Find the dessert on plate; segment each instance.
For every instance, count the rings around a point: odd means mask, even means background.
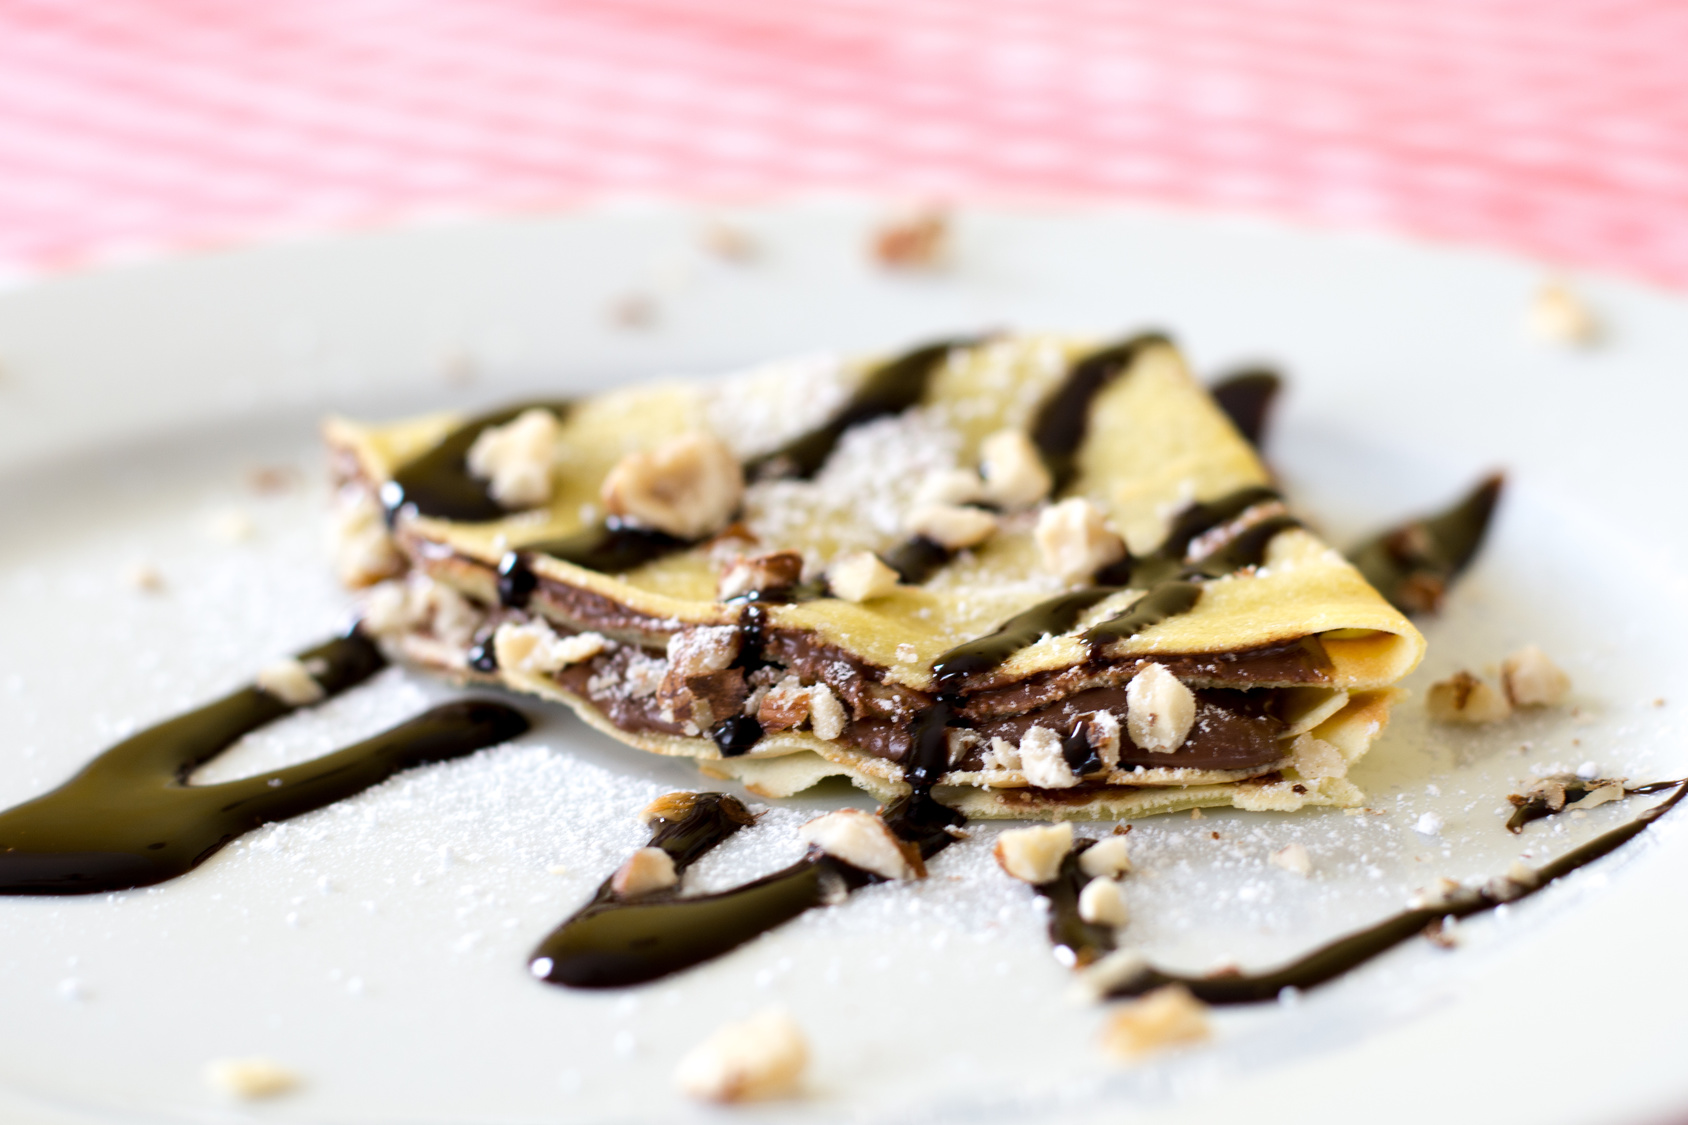
[[[339,564],[344,580],[363,591],[363,629],[403,661],[568,704],[597,729],[644,751],[695,758],[708,776],[739,778],[761,795],[788,796],[836,774],[888,801],[915,789],[970,817],[1111,818],[1213,805],[1268,810],[1357,803],[1361,794],[1343,775],[1385,726],[1397,681],[1419,662],[1425,642],[1410,622],[1290,511],[1254,449],[1163,336],[1147,334],[1112,344],[1052,335],[1002,335],[937,342],[893,357],[849,361],[817,356],[769,364],[714,382],[668,382],[516,407],[473,419],[447,412],[381,425],[334,419],[325,426],[339,488]]]

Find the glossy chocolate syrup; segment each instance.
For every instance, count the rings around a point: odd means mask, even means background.
[[[1625,796],[1646,795],[1664,791],[1675,786],[1678,782],[1661,782],[1632,787],[1623,786],[1622,779],[1598,779],[1586,780],[1569,774],[1547,779],[1562,782],[1564,801],[1556,808],[1550,802],[1545,792],[1538,790],[1526,795],[1512,794],[1507,799],[1516,809],[1504,825],[1513,834],[1520,834],[1527,823],[1573,809],[1578,801],[1594,791],[1612,785],[1621,785]]]
[[[754,480],[787,477],[806,479],[813,477],[826,462],[845,433],[852,428],[886,416],[898,414],[921,402],[933,373],[952,351],[979,343],[979,338],[959,338],[935,342],[915,349],[885,363],[870,373],[848,403],[828,422],[745,464],[747,478]]]
[[[517,736],[528,727],[521,713],[500,704],[472,700],[442,705],[366,741],[307,762],[245,779],[210,785],[188,785],[187,776],[245,735],[296,709],[256,687],[247,687],[206,706],[143,731],[106,751],[58,789],[0,814],[0,894],[81,894],[152,885],[185,873],[239,835],[271,821],[287,819],[349,797],[411,766],[457,757]],[[385,664],[377,650],[358,633],[298,654],[330,696],[364,681]]]
[[[1282,388],[1282,379],[1276,372],[1262,368],[1239,371],[1223,378],[1210,387],[1210,392],[1216,403],[1246,440],[1254,447],[1259,448],[1271,410]]]
[[[993,633],[950,649],[939,657],[931,666],[939,691],[956,691],[969,677],[996,669],[1016,652],[1047,635],[1058,636],[1070,630],[1084,612],[1118,591],[1119,587],[1096,587],[1066,593],[1039,603],[1011,618]]]
[[[1085,967],[1115,949],[1114,928],[1085,921],[1078,910],[1079,895],[1092,878],[1081,870],[1078,858],[1097,841],[1080,837],[1063,860],[1057,878],[1047,883],[1036,885],[1033,889],[1049,903],[1048,933],[1057,953],[1057,959],[1069,967]]]
[[[1058,495],[1076,476],[1076,456],[1088,430],[1090,410],[1096,397],[1118,376],[1129,368],[1141,351],[1152,345],[1169,343],[1168,337],[1158,332],[1148,332],[1103,349],[1080,360],[1071,367],[1066,378],[1041,408],[1032,425],[1031,436],[1053,478],[1052,495]]]
[[[796,863],[752,882],[714,894],[680,897],[677,887],[624,900],[614,892],[611,880],[606,880],[589,903],[550,934],[530,956],[529,970],[546,982],[581,988],[621,987],[653,980],[710,960],[814,907],[840,902],[849,891],[884,879],[813,849]],[[668,851],[678,873],[753,819],[736,799],[722,794],[673,794],[658,803],[669,805],[670,813],[655,820],[649,845]],[[955,838],[939,830],[914,840],[924,856],[933,854]],[[928,824],[906,816],[894,822],[888,810],[887,824],[910,824],[924,833]]]
[[[1284,988],[1307,989],[1326,982],[1405,941],[1446,917],[1464,918],[1534,894],[1552,882],[1616,850],[1677,805],[1688,792],[1688,781],[1661,783],[1675,788],[1671,796],[1627,823],[1600,836],[1535,871],[1532,886],[1508,881],[1504,895],[1488,889],[1467,891],[1445,904],[1410,909],[1318,948],[1291,963],[1266,973],[1197,977],[1180,976],[1149,969],[1116,987],[1108,995],[1118,997],[1138,995],[1169,983],[1183,984],[1198,998],[1210,1004],[1241,1004],[1274,1000]]]
[[[881,560],[895,572],[902,584],[912,586],[922,585],[954,557],[954,552],[935,542],[922,536],[915,536],[895,546],[881,556]]]
[[[483,431],[509,423],[528,409],[548,409],[560,418],[566,416],[574,404],[565,400],[525,402],[476,417],[450,433],[432,448],[399,469],[381,490],[381,498],[390,520],[402,509],[410,509],[421,515],[460,522],[487,522],[503,518],[510,512],[489,495],[487,482],[470,475],[467,464],[468,452]]]
[[[1348,558],[1383,596],[1404,613],[1436,612],[1441,606],[1450,582],[1468,566],[1483,543],[1505,481],[1500,473],[1485,478],[1460,501],[1438,514],[1406,521],[1348,551]]]

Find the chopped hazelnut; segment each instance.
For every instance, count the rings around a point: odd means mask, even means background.
[[[930,210],[908,218],[886,224],[876,231],[872,243],[872,255],[881,265],[892,268],[911,269],[930,268],[940,263],[944,255],[948,238],[948,222],[944,212],[937,210]]]
[[[1094,877],[1118,878],[1130,872],[1131,868],[1127,837],[1115,835],[1104,838],[1083,851],[1078,858],[1079,869],[1085,874]]]
[[[931,473],[924,478],[914,496],[915,506],[930,504],[965,505],[984,498],[985,485],[977,473],[964,469],[950,469]]]
[[[667,646],[667,654],[672,674],[682,677],[706,674],[727,669],[737,659],[740,645],[740,631],[734,626],[701,626],[677,632],[670,637]]]
[[[898,573],[870,551],[857,551],[844,554],[835,559],[827,571],[828,586],[835,596],[854,603],[861,603],[887,595],[896,589],[900,580]]]
[[[924,877],[925,872],[917,851],[896,837],[879,817],[856,809],[841,809],[809,821],[799,829],[799,837],[806,843],[859,869],[894,880]]]
[[[537,619],[525,624],[506,622],[500,624],[494,634],[493,645],[499,668],[548,675],[589,659],[604,651],[610,645],[607,639],[596,631],[559,637],[547,622]]]
[[[1565,346],[1584,346],[1595,342],[1600,334],[1599,322],[1586,303],[1572,290],[1562,282],[1548,282],[1539,288],[1530,305],[1527,324],[1531,334],[1543,342]]]
[[[703,231],[702,242],[705,249],[719,258],[738,263],[750,262],[757,256],[756,242],[743,228],[721,221],[716,221],[708,225]]]
[[[1311,871],[1311,860],[1306,848],[1298,843],[1293,843],[1272,853],[1268,859],[1271,864],[1301,876],[1308,876]]]
[[[974,546],[991,537],[997,530],[998,520],[995,515],[981,509],[950,504],[928,503],[916,507],[909,514],[904,527],[911,533],[926,538],[950,550],[958,550]]]
[[[724,527],[740,505],[744,489],[742,470],[736,457],[720,438],[692,432],[670,440],[651,450],[628,454],[608,473],[601,487],[601,499],[607,512],[637,525],[653,529],[691,541]]]
[[[216,1059],[206,1065],[204,1075],[208,1084],[230,1095],[251,1100],[273,1097],[296,1088],[299,1084],[298,1075],[267,1058]]]
[[[1090,714],[1086,720],[1086,733],[1088,742],[1101,759],[1104,769],[1110,772],[1119,766],[1120,754],[1120,724],[1118,718],[1110,711],[1098,711]]]
[[[994,857],[1005,872],[1015,878],[1033,885],[1046,884],[1057,877],[1066,854],[1072,849],[1073,831],[1070,823],[1063,823],[1009,830],[1000,835],[993,850]]]
[[[1117,949],[1080,970],[1073,992],[1074,998],[1082,1002],[1095,1002],[1103,999],[1116,988],[1134,980],[1151,969],[1151,965],[1143,955],[1135,950]]]
[[[1538,646],[1528,645],[1510,654],[1503,663],[1501,678],[1507,695],[1514,707],[1553,706],[1561,702],[1570,690],[1570,678]]]
[[[1019,754],[1022,771],[1028,784],[1039,788],[1056,789],[1074,787],[1079,780],[1066,760],[1060,733],[1045,726],[1033,726],[1023,734],[1019,746]]]
[[[1188,687],[1160,664],[1150,662],[1134,675],[1127,688],[1127,729],[1132,742],[1140,748],[1153,752],[1170,753],[1183,744],[1194,722],[1195,714],[1195,697]]]
[[[367,586],[397,574],[404,568],[404,561],[389,531],[384,511],[374,496],[361,489],[347,488],[340,493],[335,509],[332,539],[336,569],[343,584],[354,588]]]
[[[731,562],[721,576],[717,595],[720,600],[726,600],[754,592],[771,592],[789,589],[800,581],[803,567],[803,556],[797,552],[781,551],[750,557],[740,556]]]
[[[125,583],[134,590],[145,593],[157,593],[163,590],[165,584],[161,572],[153,565],[144,562],[132,564],[124,572]]]
[[[1203,1041],[1211,1036],[1205,1006],[1181,984],[1170,984],[1154,990],[1122,1006],[1110,1019],[1103,1032],[1103,1047],[1111,1054],[1124,1059],[1135,1059],[1164,1048]]]
[[[834,694],[825,684],[818,683],[809,687],[811,729],[815,735],[825,741],[835,741],[843,735],[847,721],[847,716],[841,703]]]
[[[808,1047],[803,1033],[789,1015],[777,1009],[767,1009],[742,1022],[726,1024],[681,1059],[674,1076],[683,1093],[700,1100],[728,1103],[775,1097],[794,1091],[808,1062]]]
[[[302,662],[295,658],[289,657],[270,663],[259,670],[255,678],[256,687],[293,707],[302,707],[321,701],[327,694]]]
[[[505,508],[527,508],[547,503],[553,494],[552,472],[560,430],[557,416],[548,409],[530,408],[505,425],[486,428],[478,435],[468,452],[466,462],[471,475],[489,482],[488,493]]]
[[[1438,721],[1472,724],[1482,724],[1503,720],[1511,714],[1511,706],[1504,694],[1463,669],[1448,679],[1432,685],[1427,696],[1427,705],[1431,718]]]
[[[1073,582],[1088,580],[1100,569],[1124,557],[1125,545],[1122,539],[1108,528],[1100,510],[1089,501],[1081,498],[1071,498],[1049,506],[1040,515],[1034,533],[1044,568],[1064,581]]]
[[[1349,763],[1335,745],[1307,734],[1300,734],[1292,741],[1290,747],[1290,764],[1301,778],[1308,780],[1344,777]]]
[[[675,886],[679,880],[672,857],[663,849],[656,847],[644,847],[633,852],[611,877],[611,888],[619,898],[632,898]]]
[[[1626,795],[1623,784],[1613,781],[1588,791],[1572,804],[1573,808],[1586,810],[1613,801],[1621,799]]]
[[[1034,505],[1048,493],[1052,485],[1052,478],[1037,448],[1024,432],[1017,430],[1003,430],[989,436],[981,444],[980,474],[983,479],[985,498],[1008,509],[1024,508]]]
[[[1124,927],[1129,921],[1129,914],[1119,884],[1111,878],[1103,876],[1091,879],[1080,892],[1077,905],[1080,917],[1086,922],[1118,928]]]

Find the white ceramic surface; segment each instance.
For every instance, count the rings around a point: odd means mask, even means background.
[[[376,233],[64,277],[0,293],[0,803],[46,791],[114,739],[241,682],[263,661],[326,634],[347,612],[319,539],[322,482],[312,425],[324,411],[388,414],[672,372],[702,373],[785,352],[894,346],[936,333],[998,325],[1114,331],[1168,326],[1204,372],[1260,357],[1285,365],[1292,388],[1268,447],[1292,497],[1338,541],[1452,495],[1484,467],[1507,466],[1514,482],[1488,551],[1429,632],[1432,652],[1410,687],[1536,641],[1560,659],[1577,682],[1570,709],[1467,734],[1429,728],[1417,694],[1354,776],[1382,815],[1221,813],[1138,823],[1128,940],[1177,968],[1264,964],[1388,912],[1433,877],[1495,874],[1525,850],[1538,862],[1634,813],[1615,806],[1505,834],[1503,796],[1536,770],[1591,762],[1641,780],[1688,773],[1680,716],[1688,701],[1688,536],[1679,517],[1688,321],[1681,298],[1613,280],[1578,279],[1610,331],[1601,347],[1566,353],[1528,340],[1520,322],[1541,268],[1485,254],[1151,212],[962,214],[951,268],[930,276],[886,275],[862,253],[875,208],[831,202],[737,215],[761,251],[751,264],[717,262],[700,249],[701,214],[657,206]],[[925,885],[873,888],[694,972],[626,993],[578,994],[536,984],[523,956],[643,835],[631,815],[652,794],[699,783],[687,766],[633,754],[560,713],[531,706],[541,722],[517,744],[405,775],[341,805],[248,836],[182,879],[150,890],[73,899],[0,899],[0,1120],[15,1121],[493,1122],[719,1120],[671,1093],[673,1061],[721,1020],[782,1003],[811,1033],[816,1063],[805,1099],[744,1112],[754,1120],[1212,1120],[1641,1122],[1686,1109],[1688,835],[1669,821],[1617,857],[1499,915],[1468,922],[1453,953],[1418,942],[1294,1004],[1220,1013],[1213,1045],[1127,1069],[1105,1060],[1094,1043],[1103,1012],[1070,1004],[1030,895],[989,862],[993,825],[942,855]],[[368,686],[250,739],[203,774],[226,777],[317,754],[395,721],[451,689],[392,670]],[[862,800],[836,790],[785,802],[699,867],[700,886],[723,886],[795,856],[795,826],[818,808]],[[271,1056],[304,1076],[296,1095],[238,1106],[202,1084],[204,1061],[233,1054]],[[1314,856],[1310,880],[1267,866],[1267,853],[1297,840]],[[260,495],[246,478],[255,466],[293,466],[294,488]],[[654,301],[655,321],[630,329],[609,314],[628,295]],[[134,563],[157,567],[165,589],[148,595],[124,581]],[[1445,820],[1440,837],[1412,831],[1427,810]]]

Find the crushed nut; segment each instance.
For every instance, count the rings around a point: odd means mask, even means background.
[[[262,1058],[217,1059],[205,1065],[204,1076],[208,1084],[228,1094],[245,1099],[261,1099],[277,1096],[299,1086],[299,1078],[295,1073],[268,1059]]]
[[[1127,839],[1121,835],[1107,837],[1092,845],[1078,856],[1078,866],[1083,873],[1092,877],[1118,878],[1130,872],[1131,866]]]
[[[1408,906],[1413,909],[1441,909],[1469,904],[1477,898],[1477,892],[1450,878],[1442,877],[1429,887],[1418,890],[1409,899]]]
[[[1004,871],[1012,877],[1034,885],[1046,884],[1057,877],[1066,854],[1072,849],[1073,831],[1070,822],[1009,830],[1000,834],[992,853]]]
[[[808,1062],[809,1050],[802,1031],[791,1017],[780,1009],[767,1009],[741,1022],[724,1025],[680,1060],[674,1078],[684,1094],[700,1100],[727,1103],[776,1097],[794,1091]]]
[[[1106,771],[1110,772],[1118,767],[1120,752],[1120,724],[1118,718],[1110,711],[1096,711],[1086,717],[1086,736],[1090,745],[1097,753]]]
[[[1094,924],[1122,928],[1129,922],[1129,912],[1119,885],[1114,879],[1103,876],[1091,879],[1080,892],[1077,905],[1079,914],[1084,921]]]
[[[1150,662],[1134,675],[1127,688],[1127,729],[1132,742],[1140,748],[1154,752],[1171,753],[1183,744],[1194,722],[1195,714],[1195,698],[1191,690],[1161,664]]]
[[[1170,984],[1154,990],[1123,1006],[1110,1019],[1103,1032],[1103,1048],[1116,1057],[1132,1060],[1164,1048],[1204,1041],[1210,1037],[1207,1008],[1181,984]]]
[[[1028,784],[1036,787],[1050,789],[1068,788],[1077,784],[1079,780],[1066,760],[1061,735],[1049,727],[1033,726],[1023,734],[1018,748],[1022,771]]]
[[[757,255],[757,246],[753,238],[741,228],[721,221],[709,223],[702,233],[702,241],[704,248],[717,257],[737,263],[753,261]]]
[[[691,433],[670,440],[651,450],[628,454],[608,473],[601,487],[601,500],[607,512],[631,523],[688,540],[700,538],[725,526],[739,506],[745,489],[741,466],[726,443],[711,435]]]
[[[1473,724],[1483,724],[1503,720],[1511,714],[1511,705],[1503,693],[1463,669],[1448,679],[1432,685],[1427,696],[1427,705],[1431,718],[1437,721]]]
[[[833,561],[827,572],[828,587],[834,596],[855,603],[861,603],[887,595],[896,589],[900,581],[899,574],[870,551],[855,551],[841,555]]]
[[[804,842],[857,868],[893,880],[924,878],[925,870],[917,850],[894,835],[879,817],[856,809],[841,809],[809,821],[799,829],[799,836]]]
[[[664,849],[647,846],[634,851],[611,877],[611,889],[620,898],[632,898],[675,886],[679,880],[672,857]]]
[[[1308,876],[1311,871],[1311,860],[1307,849],[1299,843],[1293,843],[1272,853],[1268,859],[1271,864],[1301,876]]]
[[[912,534],[925,538],[950,550],[959,550],[977,545],[989,538],[997,531],[999,521],[995,515],[982,509],[951,504],[929,503],[914,507],[905,522],[905,529]]]
[[[1561,702],[1570,690],[1570,678],[1538,646],[1528,645],[1510,654],[1503,663],[1501,679],[1507,695],[1514,707],[1554,706]]]
[[[1308,780],[1344,777],[1349,763],[1335,745],[1307,734],[1300,734],[1290,744],[1290,764],[1301,778]]]
[[[802,579],[803,555],[792,551],[781,551],[750,557],[740,556],[730,563],[719,579],[718,600],[726,600],[752,593],[771,593],[790,589]]]
[[[1106,998],[1108,994],[1118,987],[1134,980],[1151,969],[1150,963],[1137,950],[1117,949],[1080,970],[1073,989],[1073,998],[1081,1002],[1095,1002]]]
[[[672,634],[667,645],[670,673],[683,677],[707,674],[729,668],[738,657],[740,642],[739,630],[733,626],[702,626]]]
[[[1067,582],[1087,581],[1098,570],[1123,558],[1126,550],[1123,540],[1107,527],[1102,512],[1090,501],[1080,498],[1071,498],[1050,506],[1041,512],[1034,533],[1044,569]]]
[[[1051,490],[1053,480],[1037,448],[1026,433],[1018,430],[1003,430],[989,436],[981,444],[980,475],[983,479],[983,497],[1009,510],[1033,506]]]
[[[1587,304],[1563,282],[1553,281],[1543,284],[1537,291],[1529,308],[1527,326],[1533,336],[1544,342],[1564,346],[1584,346],[1595,342],[1600,334],[1599,322]]]
[[[919,506],[928,504],[965,505],[984,498],[985,485],[977,473],[964,469],[950,469],[930,473],[922,481],[914,496],[914,505]]]
[[[134,563],[126,569],[123,576],[126,585],[137,591],[145,593],[157,593],[162,591],[165,583],[161,572],[154,566],[148,563]]]
[[[1484,896],[1497,902],[1511,902],[1539,886],[1540,878],[1535,871],[1522,863],[1514,860],[1504,875],[1489,880],[1483,887]]]
[[[375,497],[361,489],[348,488],[341,491],[336,504],[331,536],[336,568],[342,583],[353,588],[364,587],[399,573],[405,565],[387,526],[385,512]]]
[[[301,707],[316,703],[325,698],[325,691],[302,662],[295,658],[290,657],[272,662],[259,670],[255,678],[256,687],[293,707]]]
[[[529,408],[505,425],[487,428],[478,435],[467,454],[466,462],[470,475],[489,482],[488,493],[504,508],[528,508],[544,504],[550,500],[553,491],[552,472],[560,430],[557,416],[547,408]]]
[[[499,625],[493,636],[493,650],[500,668],[549,675],[598,655],[610,645],[608,639],[595,631],[559,637],[546,621],[536,619],[528,623],[503,622]]]
[[[874,235],[872,242],[872,255],[881,265],[892,268],[911,269],[930,268],[940,264],[946,252],[948,239],[948,219],[942,211],[934,209],[882,226]]]
[[[835,741],[843,735],[848,717],[841,702],[825,684],[816,683],[809,688],[811,729],[815,735],[825,741]]]

